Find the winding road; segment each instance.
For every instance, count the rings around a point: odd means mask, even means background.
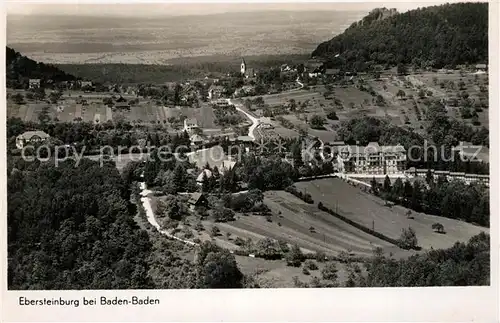
[[[241,108],[242,104],[238,103],[234,103],[231,99],[227,99],[228,104],[230,105],[234,105],[236,109],[237,110],[245,115],[252,123],[252,124],[249,128],[248,133],[248,135],[254,142],[256,139],[254,132],[255,130],[259,125],[260,123],[259,119],[253,116],[246,111]],[[301,88],[291,90],[287,92],[291,92],[302,89],[305,85],[299,81],[299,77],[298,79],[297,77],[296,82],[300,87]]]
[[[140,185],[141,193],[140,192],[141,197],[141,201],[145,210],[148,222],[154,227],[162,234],[168,237],[179,241],[192,246],[196,246],[197,243],[177,237],[171,234],[167,231],[160,228],[160,226],[156,220],[152,208],[150,199],[147,195],[153,192],[148,190],[145,183],[141,181]]]
[[[252,124],[249,128],[248,132],[248,136],[255,142],[256,138],[254,134],[255,129],[257,128],[260,123],[259,119],[256,118],[241,108],[242,104],[233,103],[229,98],[228,100],[227,100],[230,105],[234,105],[236,109],[237,110],[246,115],[248,119],[252,122]]]

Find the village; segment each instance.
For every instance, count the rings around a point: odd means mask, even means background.
[[[368,12],[349,13],[332,9],[341,19],[320,12],[284,11],[243,12],[181,16],[148,20],[143,17],[72,17],[63,23],[71,37],[57,44],[34,43],[29,39],[50,39],[54,26],[45,22],[34,32],[21,21],[40,24],[29,17],[12,19],[6,55],[7,98],[8,282],[10,289],[144,289],[452,286],[487,285],[490,279],[490,187],[494,187],[490,172],[490,67],[487,52],[487,4],[469,3],[425,7],[400,13],[396,9],[376,8]]]
[[[25,90],[9,90],[9,115],[27,122],[49,124],[53,123],[90,124],[94,130],[106,132],[120,124],[132,136],[128,144],[145,148],[158,133],[179,137],[179,143],[184,145],[187,163],[180,166],[184,174],[177,174],[177,167],[147,175],[151,154],[111,153],[111,158],[121,172],[143,173],[137,178],[141,201],[147,223],[164,235],[185,245],[185,252],[205,241],[212,241],[233,253],[252,270],[263,265],[258,258],[280,257],[281,250],[271,241],[279,241],[285,249],[297,246],[308,257],[349,257],[353,259],[368,256],[376,246],[401,258],[417,252],[396,247],[400,230],[409,224],[416,232],[422,248],[444,248],[461,239],[467,239],[479,230],[466,223],[447,223],[455,220],[435,219],[430,215],[415,212],[389,202],[374,201],[370,194],[378,195],[379,185],[421,182],[430,190],[429,176],[436,181],[444,180],[489,185],[489,175],[464,169],[457,170],[427,169],[411,163],[408,151],[400,142],[390,145],[373,142],[345,141],[338,134],[341,123],[353,118],[377,117],[386,119],[391,124],[418,132],[423,130],[425,102],[431,98],[445,102],[450,117],[459,118],[451,101],[452,91],[440,87],[440,83],[456,82],[482,101],[484,97],[477,88],[487,85],[486,66],[463,67],[459,70],[426,71],[399,76],[396,69],[373,74],[344,72],[338,69],[324,68],[323,63],[314,59],[297,66],[281,65],[266,71],[256,71],[242,59],[239,73],[228,73],[225,77],[200,79],[162,85],[103,85],[82,81],[43,84],[40,79],[30,79]],[[247,171],[256,176],[246,160],[253,155],[261,158],[278,157],[277,166],[296,171],[296,175],[290,175],[290,185],[257,184],[243,180]],[[471,163],[488,163],[488,147],[461,141],[451,149],[456,157]],[[41,130],[29,130],[17,136],[11,147],[16,150],[50,141],[50,135]],[[286,286],[294,275],[306,280],[306,271],[285,266],[277,269]],[[445,235],[433,235],[435,223],[444,228],[452,226],[457,229]],[[335,231],[326,221],[330,206],[338,216]],[[344,193],[332,206],[325,192]],[[360,217],[353,223],[341,219],[355,210]],[[103,156],[95,152],[87,157],[102,162]],[[172,205],[178,205],[177,215],[172,215]],[[311,203],[319,203],[319,209],[311,209]],[[65,146],[76,145],[62,140]],[[352,208],[362,204],[366,209]],[[185,182],[182,188],[175,181]]]

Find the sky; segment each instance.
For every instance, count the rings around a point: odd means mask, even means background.
[[[304,2],[283,2],[265,3],[256,1],[243,3],[227,2],[212,3],[199,1],[197,3],[184,1],[175,3],[162,1],[151,2],[125,1],[103,1],[99,2],[93,1],[77,1],[73,0],[65,1],[50,1],[36,1],[10,1],[6,3],[7,14],[34,15],[85,15],[98,16],[102,15],[111,16],[154,16],[212,14],[228,12],[244,12],[274,10],[301,11],[312,10],[336,10],[368,11],[378,7],[396,8],[400,12],[427,6],[442,4],[447,1],[427,1],[413,2],[397,1],[375,2]]]

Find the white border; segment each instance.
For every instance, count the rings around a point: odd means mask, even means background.
[[[498,322],[498,230],[499,224],[496,200],[498,190],[499,160],[497,150],[492,148],[490,158],[492,167],[491,174],[491,242],[492,254],[491,287],[396,288],[312,289],[212,290],[96,291],[47,291],[19,292],[6,290],[7,255],[6,188],[2,185],[3,192],[0,204],[2,217],[1,246],[2,296],[0,302],[2,309],[2,321],[8,322],[67,321],[111,321],[115,322],[148,321],[341,321],[349,322],[362,321],[463,322]],[[50,307],[20,307],[17,302],[20,295],[31,297],[83,297],[92,298],[101,296],[124,297],[133,295],[159,298],[162,304],[143,308],[130,306],[62,308]],[[490,140],[492,145],[500,140],[496,126],[498,119],[498,70],[499,3],[492,0],[489,13],[490,79]],[[0,135],[1,163],[2,169],[6,168],[5,158],[6,146],[5,122],[1,122],[2,130]],[[5,98],[5,74],[3,70],[0,77],[2,94]],[[1,118],[5,121],[6,115],[5,101],[2,99]],[[1,182],[6,184],[6,171],[0,171]],[[431,4],[435,1],[422,1],[422,5]],[[79,1],[79,3],[96,3],[96,1]],[[5,26],[5,6],[2,19]],[[1,38],[5,44],[5,31]],[[45,1],[38,0],[31,2],[41,3]],[[5,50],[1,57],[5,61]],[[376,2],[372,1],[351,1],[356,2]],[[121,0],[128,3],[137,2]],[[194,1],[206,3],[210,1]]]

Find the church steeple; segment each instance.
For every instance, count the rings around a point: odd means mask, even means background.
[[[246,71],[246,63],[243,57],[242,60],[240,67],[240,70],[241,74],[245,75]]]

